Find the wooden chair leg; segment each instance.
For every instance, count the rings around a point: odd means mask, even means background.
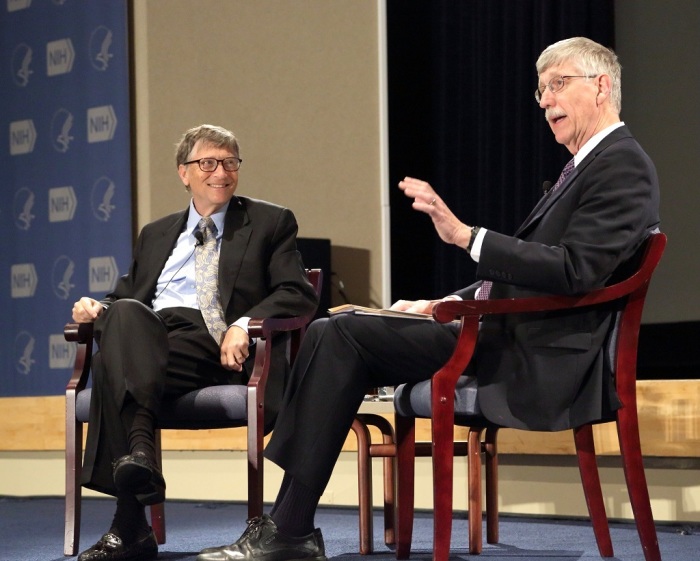
[[[397,470],[396,485],[396,559],[408,559],[411,547],[414,511],[415,446],[415,419],[396,415],[395,419],[396,441],[396,464],[401,468]]]
[[[583,489],[599,551],[602,557],[613,557],[613,550],[606,511],[603,499],[596,458],[592,429],[591,425],[585,425],[574,429],[574,438]]]
[[[351,427],[357,437],[358,479],[359,528],[360,554],[364,556],[373,552],[373,524],[372,501],[372,482],[371,459],[369,452],[371,439],[368,426],[356,416]]]
[[[377,417],[377,426],[381,431],[385,447],[393,447],[393,453],[389,454],[384,454],[383,463],[384,493],[384,541],[387,546],[393,546],[396,542],[395,530],[396,522],[395,487],[396,457],[395,442],[395,436],[393,428],[390,422],[386,419],[382,417]]]
[[[434,406],[433,411],[432,439],[434,444],[433,453],[433,486],[434,508],[434,524],[433,561],[448,561],[450,553],[453,507],[454,421],[454,414],[453,403],[444,401],[442,409],[438,410]],[[437,393],[438,391],[433,386],[433,391]]]
[[[81,514],[81,486],[80,482],[82,469],[82,423],[75,422],[75,400],[67,400],[66,421],[65,477],[65,520],[64,543],[64,555],[73,556],[77,554],[80,540]]]
[[[487,534],[487,543],[492,544],[497,544],[499,540],[498,486],[498,467],[497,440],[498,428],[487,428],[485,440],[483,448],[485,458],[486,478],[486,496]]]
[[[482,509],[481,498],[482,494],[481,475],[481,434],[484,429],[480,427],[469,428],[468,437],[468,533],[469,550],[470,554],[479,554],[482,550]]]
[[[624,472],[635,521],[646,561],[661,561],[658,539],[652,513],[649,494],[643,464],[638,427],[638,422],[636,402],[621,408],[618,412],[617,426]]]

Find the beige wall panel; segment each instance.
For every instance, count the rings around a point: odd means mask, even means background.
[[[351,1],[299,0],[295,2],[218,0],[150,0],[135,3],[135,66],[139,228],[152,219],[183,208],[190,200],[175,172],[173,147],[185,129],[204,122],[227,126],[240,137],[242,164],[238,194],[269,200],[292,208],[300,224],[300,237],[330,238],[333,245],[359,250],[334,254],[333,270],[352,278],[357,267],[366,267],[360,278],[369,279],[370,288],[355,291],[360,303],[381,299],[381,173],[378,12],[376,0]]]

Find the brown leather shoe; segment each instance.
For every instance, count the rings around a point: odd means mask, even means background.
[[[152,530],[146,537],[132,544],[125,545],[119,537],[112,533],[107,533],[103,535],[97,543],[80,554],[77,561],[149,561],[157,558],[158,550],[156,539]]]

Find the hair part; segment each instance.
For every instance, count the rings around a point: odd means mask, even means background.
[[[621,108],[621,66],[614,51],[590,39],[583,37],[575,37],[563,40],[548,46],[541,54],[536,63],[538,76],[553,66],[557,66],[566,62],[572,62],[583,75],[596,75],[605,74],[611,77],[611,88],[610,95],[611,105],[619,115]]]
[[[178,166],[188,161],[189,157],[197,142],[201,141],[205,144],[218,148],[223,148],[228,150],[237,157],[240,157],[239,145],[236,136],[230,131],[222,127],[206,124],[202,124],[186,131],[176,146],[176,165]]]

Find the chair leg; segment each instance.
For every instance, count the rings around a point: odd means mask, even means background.
[[[81,514],[81,486],[80,482],[82,469],[82,423],[75,421],[75,399],[71,402],[67,402],[66,421],[65,481],[65,520],[64,543],[64,555],[73,556],[77,554],[80,540]]]
[[[497,544],[499,540],[499,529],[498,525],[499,521],[498,502],[498,467],[497,440],[498,428],[487,428],[485,440],[483,448],[484,450],[486,473],[486,504],[487,526],[487,543],[492,544]]]
[[[395,437],[393,428],[390,422],[382,417],[378,417],[378,428],[382,431],[384,445],[392,447],[394,451],[393,454],[385,454],[383,461],[384,493],[384,538],[386,546],[393,546],[396,542],[395,530],[396,524],[395,483],[396,462]]]
[[[434,528],[433,561],[448,561],[450,552],[452,523],[453,513],[454,423],[454,412],[453,407],[445,407],[439,410],[433,409],[432,439],[434,444],[433,461]],[[439,391],[433,388],[434,393]]]
[[[373,524],[372,501],[372,482],[371,459],[369,453],[371,438],[367,425],[356,417],[351,427],[355,434],[357,439],[358,485],[359,527],[360,555],[366,555],[373,552]]]
[[[480,427],[469,428],[468,437],[468,533],[469,550],[470,554],[479,554],[482,550],[482,508],[481,499],[482,495],[481,478],[481,434],[484,429]]]
[[[164,503],[159,503],[150,507],[151,525],[155,535],[157,544],[164,544],[166,541],[166,535],[165,516]],[[162,472],[162,458],[161,435],[160,429],[156,429],[155,436],[156,460],[159,468]]]
[[[412,538],[414,510],[415,445],[415,419],[396,415],[395,419],[396,435],[396,465],[401,467],[397,470],[396,485],[396,559],[408,559],[410,553]]]
[[[638,420],[636,402],[630,406],[622,407],[618,412],[617,424],[623,467],[635,521],[646,561],[662,561],[650,503],[650,499],[643,464],[638,427]]]
[[[592,429],[591,425],[584,425],[574,429],[574,437],[579,467],[584,493],[599,551],[602,557],[610,557],[614,555],[603,497],[597,464]]]

